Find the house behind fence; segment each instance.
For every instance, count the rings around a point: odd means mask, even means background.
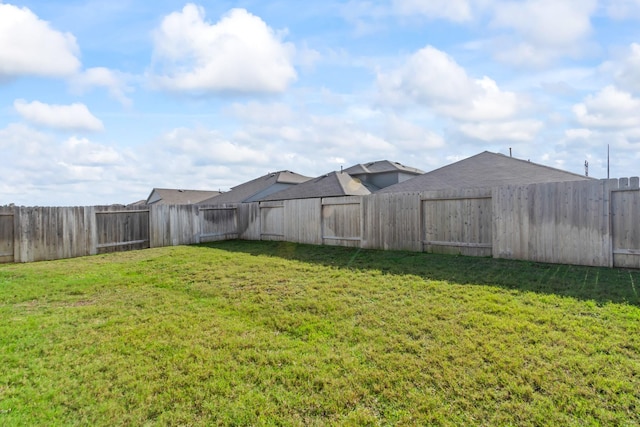
[[[0,262],[26,262],[74,257],[114,251],[199,243],[225,239],[278,240],[323,245],[337,245],[375,249],[421,251],[581,265],[640,268],[640,182],[636,177],[607,180],[591,180],[496,186],[491,188],[451,189],[416,192],[388,193],[218,205],[159,205],[124,207],[0,207]]]

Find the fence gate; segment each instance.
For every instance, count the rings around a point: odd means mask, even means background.
[[[12,208],[10,211],[0,208],[0,263],[10,263],[14,262],[14,214]]]
[[[425,196],[422,200],[422,222],[423,250],[427,252],[476,256],[492,256],[492,199],[490,195],[443,195]]]
[[[637,226],[640,221],[640,189],[638,177],[629,179],[620,179],[619,189],[611,191],[611,225],[613,260],[613,267],[619,267],[640,268],[640,227]]]

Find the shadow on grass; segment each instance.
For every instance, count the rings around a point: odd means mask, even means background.
[[[257,256],[271,256],[334,267],[362,270],[377,270],[387,274],[402,275],[415,275],[426,279],[461,284],[486,285],[521,291],[525,291],[577,298],[583,300],[592,300],[600,304],[611,302],[640,306],[640,298],[638,293],[640,286],[640,270],[619,269],[540,263],[478,257],[432,254],[414,252],[370,250],[332,246],[316,246],[277,241],[247,241],[235,240],[204,244],[200,246],[235,252],[240,252]]]

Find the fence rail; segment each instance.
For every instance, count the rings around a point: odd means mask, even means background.
[[[206,242],[237,238],[251,240],[283,240],[301,243],[350,246],[375,249],[425,251],[570,264],[640,268],[640,183],[637,177],[631,179],[583,181],[495,187],[491,189],[473,189],[326,198],[235,204],[218,206],[166,205],[130,208],[101,206],[63,208],[41,207],[0,207],[0,262],[26,262],[74,257],[115,251]]]

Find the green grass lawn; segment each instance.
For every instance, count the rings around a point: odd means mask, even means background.
[[[101,425],[576,425],[640,425],[640,271],[555,265],[476,258],[299,245],[287,243],[230,241],[207,245],[153,249],[49,262],[0,266],[0,426]]]

